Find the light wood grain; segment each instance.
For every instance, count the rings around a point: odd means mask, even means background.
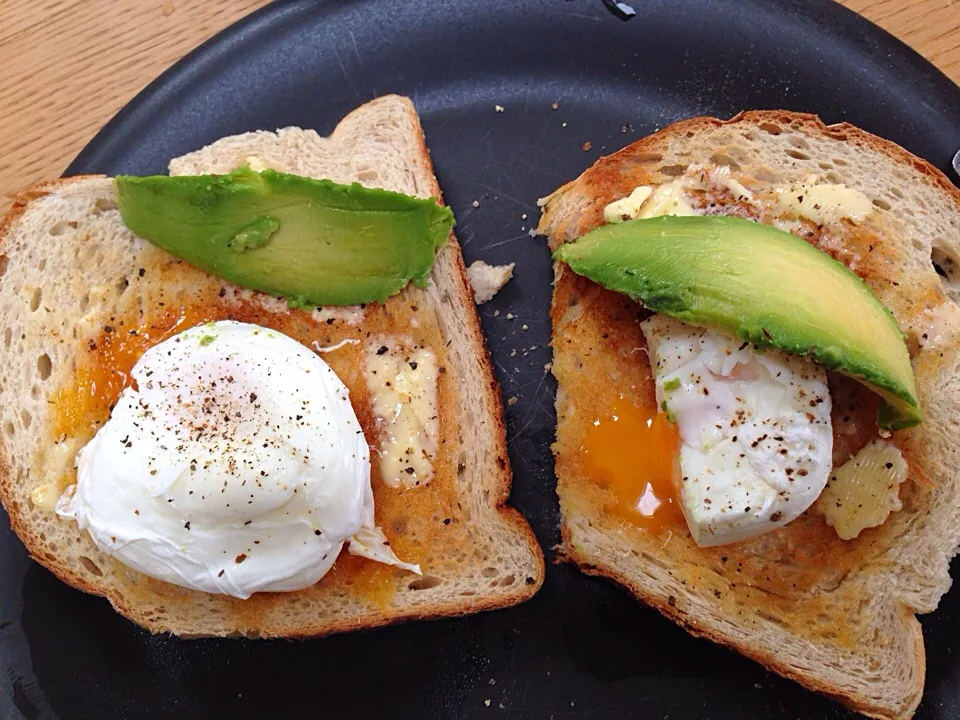
[[[843,4],[861,14],[910,45],[938,67],[956,83],[960,85],[960,0],[844,0]]]
[[[166,68],[199,44],[237,20],[266,4],[265,0],[0,0],[0,195],[7,194],[42,179],[56,177],[109,118]]]
[[[263,0],[0,0],[0,181],[0,211],[8,205],[2,196],[45,178],[57,177],[102,125],[150,81],[189,50],[238,19],[267,3]],[[904,40],[940,67],[954,81],[960,83],[960,0],[843,0],[845,4]]]

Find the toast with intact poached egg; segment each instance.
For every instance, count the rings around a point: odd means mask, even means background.
[[[699,548],[678,511],[646,523],[622,511],[616,488],[601,481],[583,451],[594,421],[609,417],[622,398],[656,414],[657,394],[641,322],[651,314],[626,296],[610,291],[556,262],[552,309],[554,372],[558,380],[556,470],[563,523],[561,556],[591,574],[610,577],[692,633],[735,649],[779,673],[873,717],[910,718],[922,697],[925,666],[923,639],[915,614],[931,612],[950,585],[949,565],[960,540],[960,467],[954,437],[960,416],[960,311],[960,192],[935,168],[899,147],[846,124],[827,126],[811,115],[772,111],[744,113],[728,121],[702,117],[676,123],[600,161],[544,200],[539,229],[554,249],[604,224],[604,211],[612,202],[627,199],[613,209],[634,215],[647,193],[632,195],[638,187],[656,188],[689,178],[686,200],[697,214],[734,215],[786,228],[856,272],[893,315],[906,335],[924,421],[916,428],[894,432],[890,439],[908,461],[910,479],[899,488],[903,508],[851,540],[841,540],[816,505],[785,527],[736,544]],[[846,376],[829,372],[835,469],[877,437],[877,397]],[[808,217],[777,203],[771,191],[801,185],[809,179],[860,190],[869,200],[857,223],[843,217]],[[662,446],[656,419],[648,442],[620,443],[620,462],[626,469],[647,468],[674,459],[654,457]],[[610,442],[587,450],[616,453]]]
[[[511,605],[529,598],[543,582],[543,560],[537,542],[521,515],[505,505],[511,484],[501,405],[457,243],[452,234],[437,257],[426,288],[408,287],[382,304],[303,310],[266,295],[242,289],[192,267],[133,235],[120,219],[110,178],[80,177],[44,183],[20,195],[0,226],[3,278],[0,289],[5,315],[2,371],[3,443],[0,459],[0,495],[14,528],[34,558],[72,586],[107,598],[121,614],[149,630],[189,636],[306,637],[418,619],[464,614]],[[52,512],[59,493],[74,480],[76,454],[108,415],[133,363],[163,336],[212,320],[237,320],[278,330],[310,348],[326,349],[322,356],[348,388],[355,413],[371,446],[379,447],[380,431],[363,369],[370,342],[404,337],[436,354],[439,434],[431,481],[425,487],[393,489],[381,482],[376,451],[371,453],[376,519],[397,553],[422,566],[422,577],[344,553],[318,584],[297,591],[258,593],[246,600],[176,587],[138,573],[99,550],[85,530]],[[297,128],[233,136],[170,163],[171,174],[226,173],[245,163],[342,183],[354,182],[422,197],[441,198],[416,111],[407,98],[386,95],[348,114],[328,138]]]

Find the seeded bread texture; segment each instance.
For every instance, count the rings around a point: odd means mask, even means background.
[[[558,440],[555,451],[563,527],[562,557],[592,574],[610,577],[692,633],[736,649],[776,671],[874,718],[910,718],[921,699],[926,668],[923,641],[916,613],[931,612],[950,585],[949,564],[960,541],[960,463],[954,442],[960,421],[960,310],[960,192],[937,169],[893,144],[845,124],[826,126],[814,116],[778,111],[746,112],[728,121],[700,117],[674,124],[604,159],[545,199],[539,230],[554,248],[602,224],[603,207],[641,185],[658,185],[675,179],[693,165],[722,166],[753,192],[798,182],[810,175],[858,189],[873,200],[874,210],[861,228],[845,222],[838,232],[809,227],[808,240],[854,269],[897,316],[911,352],[925,420],[921,427],[893,435],[912,466],[912,477],[929,476],[933,487],[910,483],[903,510],[853,541],[844,542],[812,511],[781,530],[751,541],[719,548],[697,549],[685,528],[664,538],[627,526],[604,510],[577,458],[577,433],[593,386],[627,388],[652,397],[652,385],[637,321],[644,311],[634,303],[573,275],[562,263],[556,263],[553,308],[554,371],[558,379]],[[709,213],[741,214],[734,198],[720,194],[710,199]]]
[[[98,177],[77,177],[42,184],[20,195],[0,226],[0,307],[4,308],[4,333],[0,353],[0,438],[0,497],[14,528],[34,558],[72,586],[107,598],[121,614],[151,631],[187,636],[307,637],[404,621],[465,614],[511,605],[529,598],[543,583],[542,552],[523,517],[506,505],[511,477],[507,457],[499,389],[492,373],[458,244],[452,235],[438,257],[426,289],[404,289],[401,301],[426,307],[436,318],[444,341],[446,370],[457,390],[439,410],[451,437],[457,517],[470,544],[444,542],[440,531],[430,551],[434,561],[423,578],[394,572],[389,595],[373,602],[348,584],[324,581],[299,592],[256,595],[247,601],[186,590],[146,578],[102,554],[78,527],[34,506],[29,496],[35,487],[59,475],[72,464],[77,447],[57,442],[53,426],[57,389],[68,384],[93,333],[114,315],[154,308],[160,298],[182,304],[201,297],[240,298],[291,313],[299,313],[266,296],[243,291],[175,260],[127,231],[115,208],[112,180]],[[254,157],[277,170],[388,189],[442,201],[416,112],[409,99],[386,95],[350,113],[328,138],[297,128],[232,136],[170,163],[171,174],[225,173]]]

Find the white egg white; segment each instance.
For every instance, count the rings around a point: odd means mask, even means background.
[[[713,546],[744,540],[770,531],[795,519],[817,499],[829,478],[832,453],[831,403],[824,369],[806,359],[774,351],[760,352],[747,343],[657,314],[641,324],[656,382],[657,400],[677,423],[680,435],[681,506],[694,539],[699,546]]]
[[[330,569],[344,544],[360,532],[357,553],[418,572],[420,568],[400,562],[389,548],[375,526],[368,446],[344,385],[324,360],[290,337],[256,325],[226,321],[194,327],[147,350],[132,370],[133,386],[123,391],[108,421],[78,455],[78,483],[65,494],[56,510],[62,517],[75,519],[88,532],[100,549],[146,575],[187,588],[245,598],[256,592],[297,590],[314,584]]]

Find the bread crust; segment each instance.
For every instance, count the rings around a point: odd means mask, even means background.
[[[476,494],[488,489],[490,498],[485,502],[483,522],[491,523],[515,545],[523,559],[516,571],[523,572],[518,582],[484,592],[403,605],[378,605],[359,619],[326,612],[302,619],[294,626],[280,617],[266,616],[249,625],[225,629],[221,622],[212,633],[204,622],[173,627],[166,619],[145,613],[142,596],[128,597],[106,571],[100,578],[84,572],[75,564],[65,562],[31,526],[27,512],[16,499],[13,486],[15,482],[5,442],[0,445],[0,498],[9,515],[12,527],[34,559],[66,583],[82,591],[105,597],[119,613],[150,632],[171,632],[182,637],[232,636],[306,638],[415,620],[455,616],[504,607],[528,600],[541,587],[544,575],[543,555],[533,532],[520,513],[506,505],[512,477],[508,457],[500,394],[481,332],[458,243],[452,232],[447,244],[438,255],[432,276],[446,303],[436,310],[457,317],[467,336],[458,341],[473,360],[482,383],[462,390],[481,402],[484,423],[494,450],[485,467],[470,468],[478,484]],[[387,95],[362,106],[343,119],[341,124],[381,113],[393,114],[399,126],[408,125],[415,130],[415,155],[405,158],[413,174],[429,186],[430,193],[442,203],[441,191],[434,174],[417,112],[409,99]],[[78,183],[102,179],[93,175],[43,182],[17,195],[9,213],[0,221],[0,252],[6,253],[13,229],[30,211],[33,202]],[[238,601],[220,596],[204,596],[226,609]],[[306,590],[282,594],[292,607]],[[178,590],[186,600],[204,594]]]
[[[577,564],[587,574],[610,578],[692,634],[732,648],[776,672],[867,715],[885,718],[911,718],[922,696],[925,662],[922,632],[914,613],[931,610],[928,599],[912,608],[896,585],[889,592],[887,610],[899,617],[898,644],[904,648],[900,660],[910,671],[896,698],[869,696],[865,689],[841,684],[836,676],[819,667],[801,667],[779,646],[757,642],[768,627],[761,622],[755,638],[746,632],[738,636],[724,621],[739,622],[698,588],[681,588],[684,596],[668,594],[664,587],[680,588],[672,576],[688,558],[672,558],[670,550],[640,550],[653,554],[649,563],[666,564],[666,572],[655,581],[637,569],[643,562],[627,566],[629,543],[616,545],[607,517],[581,495],[575,484],[582,480],[559,438],[555,450],[563,524],[559,560]],[[960,191],[936,168],[897,145],[848,124],[826,125],[815,115],[776,110],[743,112],[728,120],[700,116],[675,123],[596,162],[591,168],[540,202],[544,208],[538,232],[548,237],[552,249],[602,224],[603,207],[640,184],[657,184],[671,180],[680,166],[671,166],[661,175],[659,164],[668,165],[678,147],[689,146],[697,156],[697,144],[705,134],[727,132],[732,138],[766,132],[789,131],[799,137],[817,137],[841,142],[855,151],[883,155],[894,166],[915,171],[908,184],[926,183],[941,203],[941,213],[960,219]],[[560,263],[556,263],[552,314],[554,334],[555,373],[570,352],[579,352],[578,361],[587,364],[594,349],[580,345],[569,351],[571,339],[557,336],[580,289],[574,276]],[[933,468],[939,482],[954,482],[959,469],[955,460],[929,453],[922,429],[904,442],[925,468]],[[558,439],[562,433],[572,400],[580,390],[575,384],[570,386],[558,375]],[[600,304],[579,309],[578,322],[588,320],[602,326],[609,306]],[[885,547],[885,552],[865,562],[868,569],[885,573],[895,548]],[[929,281],[930,304],[953,305],[937,280]],[[863,568],[855,568],[839,582],[871,582]],[[944,384],[945,377],[917,375],[925,383],[929,403],[929,385]],[[939,577],[937,587],[927,592],[934,602],[950,584]],[[727,166],[750,165],[750,159],[722,157]],[[945,567],[950,558],[948,554],[935,565]],[[944,353],[955,356],[955,342]],[[945,361],[934,369],[943,370],[949,363]],[[846,663],[845,650],[836,653]],[[790,176],[787,160],[782,173]],[[896,294],[882,297],[888,304]],[[864,652],[880,652],[870,646]]]
[[[693,621],[660,595],[652,593],[635,581],[633,577],[612,565],[597,566],[589,555],[576,552],[570,542],[568,531],[564,527],[563,539],[557,558],[558,562],[568,562],[576,565],[585,574],[610,580],[628,589],[637,599],[655,609],[692,635],[715,643],[737,652],[759,663],[768,670],[799,683],[808,689],[826,696],[868,717],[881,718],[910,718],[922,699],[926,660],[921,625],[909,609],[904,606],[906,629],[910,636],[914,656],[909,660],[918,667],[921,681],[915,689],[915,693],[904,699],[904,704],[912,709],[891,716],[889,708],[852,699],[844,690],[817,677],[799,671],[792,665],[786,662],[776,653],[733,641],[726,635]]]
[[[614,175],[618,175],[624,161],[658,147],[664,138],[687,136],[695,136],[707,129],[746,124],[758,127],[766,123],[798,124],[803,130],[836,139],[862,145],[888,156],[895,163],[910,166],[936,185],[953,202],[956,209],[960,212],[960,190],[936,167],[893,142],[867,132],[847,122],[826,125],[817,115],[783,110],[750,110],[741,112],[727,120],[706,116],[698,116],[676,122],[609,155],[601,158],[577,178],[563,185],[539,203],[545,207],[551,199],[575,188],[588,184],[596,188],[599,203],[603,190],[615,185]],[[589,217],[584,224],[599,224],[599,218]],[[551,228],[551,238],[557,235],[557,228]]]

